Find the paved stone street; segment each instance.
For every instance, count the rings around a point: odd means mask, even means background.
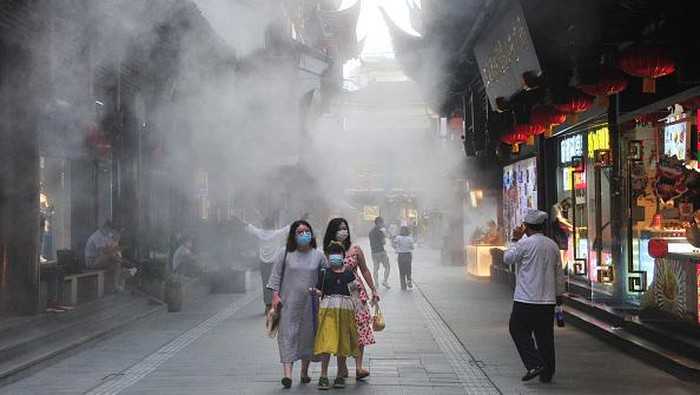
[[[400,292],[397,269],[392,272],[393,289],[382,292],[387,329],[376,336],[378,344],[368,349],[368,359],[372,376],[366,383],[357,383],[351,378],[345,393],[368,394],[461,394],[567,393],[588,394],[652,393],[691,394],[700,392],[700,387],[686,383],[617,351],[587,334],[569,326],[557,330],[558,372],[552,385],[542,385],[537,380],[523,385],[519,380],[524,371],[507,332],[507,322],[510,310],[510,292],[506,287],[467,277],[461,267],[440,266],[437,251],[421,250],[416,253],[414,264],[414,278],[419,287],[411,292]],[[263,335],[262,305],[260,298],[258,273],[250,273],[248,294],[210,296],[187,304],[182,312],[157,314],[139,322],[123,332],[6,387],[0,388],[1,394],[244,394],[317,393],[315,384],[320,368],[318,364],[312,365],[313,384],[299,385],[297,367],[294,386],[288,391],[282,390],[279,383],[281,373],[275,341]]]

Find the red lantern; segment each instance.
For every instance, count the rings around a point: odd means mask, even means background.
[[[523,133],[517,132],[514,131],[505,135],[500,138],[501,142],[512,146],[512,153],[519,153],[519,145],[526,142],[528,139],[528,135]]]
[[[593,104],[594,98],[591,96],[574,89],[570,89],[561,101],[553,104],[556,109],[562,112],[573,116],[574,123],[578,114],[589,110]]]
[[[624,91],[628,87],[628,82],[624,75],[618,71],[609,69],[601,69],[599,81],[589,84],[581,84],[576,87],[586,94],[604,99],[603,101],[607,102],[607,97]]]
[[[593,97],[584,93],[574,90],[570,90],[564,99],[561,102],[553,104],[555,108],[560,111],[567,114],[574,114],[584,112],[590,109],[593,103]]]
[[[657,47],[632,47],[620,54],[618,62],[618,66],[621,70],[630,75],[643,78],[643,86],[642,91],[645,93],[655,93],[655,79],[672,74],[675,70],[675,63],[669,54],[661,48]]]
[[[109,153],[111,149],[111,144],[108,138],[104,133],[95,123],[90,123],[85,125],[86,133],[85,141],[88,147],[94,150],[101,158],[105,158]]]
[[[648,246],[648,252],[651,257],[656,258],[661,258],[665,257],[668,253],[668,241],[664,239],[650,239]]]
[[[532,109],[530,117],[530,123],[534,125],[541,125],[544,129],[545,136],[546,135],[551,132],[554,126],[562,124],[566,121],[566,114],[550,106],[537,106]]]

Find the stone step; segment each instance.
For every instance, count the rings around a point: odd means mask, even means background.
[[[626,326],[619,326],[571,306],[567,305],[565,309],[566,322],[570,323],[585,330],[599,338],[628,353],[682,380],[700,383],[700,361],[674,351],[647,338],[638,335],[629,330]]]

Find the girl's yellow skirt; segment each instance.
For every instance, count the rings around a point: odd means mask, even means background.
[[[329,354],[344,357],[353,356],[357,356],[359,352],[359,348],[357,328],[355,321],[355,313],[354,304],[351,297],[342,295],[330,295],[323,298],[320,303],[318,318],[318,326],[314,346],[314,354],[318,355],[323,354]]]

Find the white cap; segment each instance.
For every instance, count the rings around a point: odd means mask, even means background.
[[[525,216],[523,222],[527,224],[536,225],[540,225],[544,223],[548,218],[548,213],[538,210],[530,209]]]

